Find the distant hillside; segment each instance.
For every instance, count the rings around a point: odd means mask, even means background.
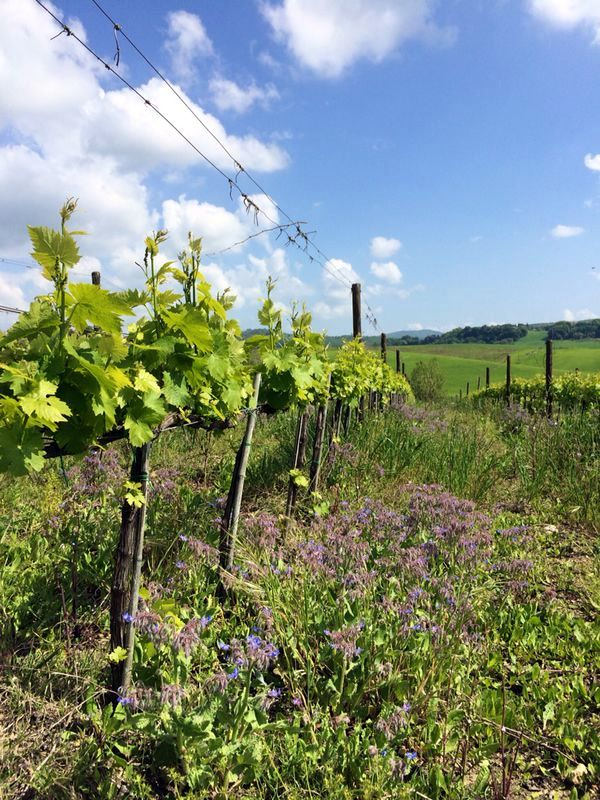
[[[407,344],[418,343],[427,338],[436,337],[440,335],[439,331],[427,329],[416,331],[398,331],[387,333],[387,343],[390,347]],[[327,336],[326,340],[328,344],[334,347],[341,346],[342,342],[350,338],[350,334],[338,336]],[[380,342],[380,334],[376,335],[364,335],[363,340],[367,346],[379,346]]]
[[[414,331],[399,330],[387,334],[388,347],[429,344],[446,344],[455,343],[462,344],[481,343],[494,344],[513,343],[526,336],[529,330],[544,330],[554,340],[600,339],[600,318],[574,322],[562,321],[544,323],[488,325],[460,327],[444,333],[429,329]],[[326,336],[326,343],[333,347],[339,347],[346,340],[352,338],[350,333],[344,335],[334,336]],[[367,346],[378,347],[380,343],[380,335],[366,335],[362,337]],[[257,334],[266,334],[266,328],[246,329],[242,334],[245,339]]]
[[[418,341],[431,336],[436,337],[440,335],[439,331],[427,329],[416,331],[398,331],[387,334],[387,340],[389,345],[404,344],[407,339]],[[342,342],[352,338],[351,333],[337,336],[326,336],[326,342],[333,347],[337,347],[341,346]],[[251,328],[243,331],[242,335],[244,339],[250,338],[251,336],[268,333],[266,328]],[[376,335],[367,335],[362,337],[364,341],[368,346],[379,345],[380,341],[380,334]]]

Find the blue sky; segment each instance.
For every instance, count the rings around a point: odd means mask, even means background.
[[[295,298],[314,309],[316,325],[337,334],[351,330],[348,282],[358,278],[383,330],[600,316],[599,244],[600,104],[598,100],[600,0],[316,0],[197,2],[102,1],[102,5],[181,90],[230,149],[292,218],[304,220],[340,283],[299,252],[266,235],[225,255],[205,256],[206,273],[217,289],[231,284],[240,297],[236,312],[243,326],[254,325],[266,274],[279,276],[278,297],[287,309]],[[0,34],[0,181],[5,188],[0,204],[0,257],[29,262],[25,224],[52,224],[59,203],[70,193],[80,198],[80,223],[92,233],[84,242],[82,272],[100,266],[109,289],[140,280],[135,267],[146,230],[165,225],[172,235],[164,257],[176,254],[189,227],[203,237],[209,254],[256,231],[222,177],[203,164],[152,112],[79,51],[75,41],[63,36],[51,41],[55,26],[32,0],[4,0],[2,7],[10,22]],[[232,176],[231,162],[168,94],[143,62],[121,41],[121,71]],[[109,61],[115,50],[113,30],[90,1],[65,2],[51,7]],[[21,306],[45,287],[35,271],[0,261],[0,303]],[[264,198],[254,198],[272,217],[277,213]],[[258,191],[241,176],[249,195]]]

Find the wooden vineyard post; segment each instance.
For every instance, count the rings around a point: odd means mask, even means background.
[[[330,445],[335,438],[339,436],[339,429],[342,410],[342,403],[341,399],[336,399],[332,412],[331,419],[329,441]]]
[[[381,356],[383,363],[387,363],[387,338],[386,334],[382,332],[381,335],[380,340],[381,352]]]
[[[350,427],[352,410],[350,405],[346,405],[344,411],[344,417],[343,424],[344,436],[347,437],[349,432]]]
[[[506,399],[507,405],[510,405],[511,377],[511,358],[509,354],[507,354],[506,359]]]
[[[99,287],[101,286],[101,275],[100,271],[92,271],[91,276],[92,284]]]
[[[247,466],[253,435],[256,423],[258,400],[261,381],[261,373],[257,373],[254,379],[253,396],[249,407],[245,432],[237,454],[229,491],[226,509],[221,527],[221,531],[219,548],[221,568],[228,571],[233,567],[233,563],[239,516]]]
[[[293,470],[301,470],[305,464],[307,435],[308,411],[305,409],[299,413],[293,465]],[[290,475],[288,486],[288,490],[286,506],[286,517],[289,523],[297,500],[298,486],[294,476]]]
[[[127,689],[131,674],[131,661],[133,652],[134,636],[133,618],[137,612],[145,524],[150,442],[134,449],[130,477],[132,482],[139,484],[143,502],[139,508],[125,500],[122,502],[120,535],[116,558],[111,594],[110,625],[110,644],[111,652],[120,647],[127,650],[126,662],[111,663],[111,681],[112,691],[116,694]]]
[[[481,376],[478,376],[477,387],[477,391],[479,391],[481,387]]]
[[[362,338],[361,317],[361,283],[353,283],[351,288],[352,296],[352,306],[353,328],[353,338]]]
[[[401,371],[401,366],[400,353],[399,349],[396,349],[396,373],[400,373]]]
[[[402,374],[404,377],[406,373],[405,368],[405,362],[402,362]]]
[[[470,396],[469,395],[470,386],[470,382],[468,381],[467,380],[466,387],[466,397]]]
[[[459,391],[459,400],[462,400],[462,388],[460,388]]]
[[[490,368],[488,367],[486,367],[486,388],[489,388],[490,386]]]
[[[353,332],[353,338],[362,338],[361,307],[361,283],[354,283],[351,288],[352,304]],[[361,422],[364,417],[365,405],[365,399],[364,396],[359,399],[358,418]],[[335,431],[335,424],[332,429]],[[334,411],[334,417],[336,412]]]
[[[322,448],[327,417],[328,403],[326,399],[318,408],[316,418],[312,457],[310,469],[309,490],[312,494],[317,491],[320,477],[321,459]]]
[[[147,499],[148,470],[149,462],[150,443],[139,448],[146,451],[142,456],[144,463],[139,478],[144,496],[144,503],[138,510],[135,528],[135,539],[130,594],[129,598],[128,617],[126,633],[126,646],[127,654],[123,670],[122,683],[125,692],[131,682],[131,677],[135,639],[134,621],[138,610],[139,595],[143,555]]]
[[[552,341],[549,337],[546,341],[545,383],[546,391],[546,411],[548,419],[552,417],[553,409],[553,394],[552,390],[553,374],[553,345]]]

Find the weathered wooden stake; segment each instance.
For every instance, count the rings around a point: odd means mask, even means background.
[[[402,362],[402,374],[404,377],[406,373],[405,370],[405,362]]]
[[[353,328],[353,338],[362,337],[361,318],[361,283],[353,283],[351,288],[352,296],[352,306]]]
[[[463,388],[459,389],[459,400],[462,400],[462,389]]]
[[[488,367],[486,367],[486,388],[489,388],[490,386],[490,368]]]
[[[135,632],[134,621],[138,611],[139,595],[143,557],[145,526],[147,502],[147,491],[150,442],[140,448],[146,452],[141,456],[145,462],[143,466],[143,471],[139,477],[145,501],[138,511],[135,528],[135,538],[131,584],[128,609],[128,618],[126,632],[126,645],[127,655],[123,669],[122,684],[124,692],[128,689],[131,679],[133,657],[135,642]]]
[[[299,413],[294,456],[293,465],[292,469],[302,469],[305,462],[307,434],[308,411],[304,410]],[[288,483],[288,490],[286,506],[286,517],[290,520],[297,500],[298,485],[293,476],[290,476]]]
[[[511,377],[511,358],[510,354],[507,354],[506,361],[506,399],[507,405],[510,405]]]
[[[331,417],[331,422],[329,438],[330,446],[334,438],[336,438],[339,434],[339,421],[341,416],[342,406],[342,402],[340,399],[336,399]]]
[[[127,688],[131,673],[130,648],[132,653],[134,636],[132,607],[137,611],[139,588],[139,571],[137,575],[137,588],[135,584],[136,570],[140,570],[143,550],[143,538],[144,532],[150,444],[135,448],[130,473],[131,481],[139,484],[145,502],[139,508],[125,500],[122,502],[120,534],[116,557],[111,594],[110,625],[110,646],[111,652],[120,647],[127,649],[128,672],[126,676],[126,662],[111,663],[111,684],[113,692],[117,694]],[[127,614],[132,614],[127,623],[123,616]]]
[[[380,337],[381,347],[381,356],[383,363],[387,363],[387,338],[386,334],[382,332]]]
[[[91,276],[92,284],[100,287],[101,285],[101,275],[100,271],[92,271]]]
[[[399,349],[396,349],[396,373],[400,373],[401,372],[401,368],[400,353]]]
[[[318,491],[321,463],[321,456],[328,409],[328,402],[326,401],[318,407],[316,418],[312,457],[310,469],[309,490],[312,493]]]
[[[546,341],[546,354],[545,373],[546,395],[546,411],[548,418],[552,418],[553,406],[553,345],[552,341],[549,337]]]
[[[349,404],[345,407],[344,416],[343,426],[344,432],[344,436],[347,437],[349,432],[351,419],[352,410]]]
[[[471,382],[467,381],[466,386],[466,394],[467,398],[469,395],[470,383]]]
[[[478,376],[477,386],[477,390],[479,391],[481,386],[481,378],[482,377]]]
[[[220,554],[220,564],[223,570],[230,571],[233,565],[236,538],[247,465],[254,431],[256,423],[258,399],[261,380],[261,373],[257,373],[254,378],[253,395],[248,411],[245,433],[237,453],[228,496],[228,502],[221,527],[219,548]]]

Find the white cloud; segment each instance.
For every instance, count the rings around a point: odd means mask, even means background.
[[[370,268],[372,273],[378,278],[390,284],[399,284],[402,280],[402,274],[395,262],[391,261],[387,262],[372,262]]]
[[[195,235],[201,235],[203,239],[203,250],[209,252],[227,247],[233,243],[246,237],[250,232],[250,226],[246,220],[222,207],[206,202],[200,202],[195,199],[187,199],[185,195],[181,195],[177,200],[169,199],[162,203],[162,216],[164,223],[170,234],[171,245],[179,251],[185,247],[188,231],[193,231]]]
[[[587,168],[593,171],[600,171],[600,154],[594,155],[588,152],[584,159],[584,163]]]
[[[256,313],[260,300],[266,295],[265,287],[266,281],[269,276],[277,280],[273,299],[287,314],[293,302],[305,300],[312,294],[312,289],[295,274],[295,269],[289,260],[289,251],[278,248],[264,258],[249,255],[245,262],[228,267],[224,267],[212,261],[202,266],[202,272],[212,285],[214,290],[222,292],[225,288],[230,288],[236,296],[235,309],[248,308],[250,316],[246,318],[246,324],[253,326],[257,324]]]
[[[102,154],[111,155],[127,168],[148,171],[159,165],[181,168],[204,164],[203,159],[161,119],[151,110],[136,100],[128,89],[108,91],[96,102],[89,101],[84,107],[81,135],[87,146]],[[231,169],[231,159],[215,140],[194,118],[159,78],[152,78],[138,89],[147,98],[181,130],[206,156],[223,169]],[[281,146],[271,143],[265,144],[252,135],[236,136],[228,133],[221,122],[213,115],[206,112],[189,98],[185,99],[202,121],[247,169],[268,172],[286,167],[289,158]]]
[[[246,112],[255,104],[267,108],[272,101],[279,99],[279,93],[273,84],[268,84],[263,88],[253,82],[245,88],[230,80],[218,77],[214,77],[208,85],[214,102],[221,111],[232,110],[240,114]]]
[[[420,323],[410,323],[406,326],[407,330],[416,331],[420,331],[424,329],[424,326]]]
[[[24,308],[26,303],[23,292],[19,286],[15,285],[12,280],[0,274],[0,304],[13,307]]]
[[[400,250],[403,246],[401,241],[395,238],[388,238],[381,236],[377,236],[371,239],[370,246],[371,255],[377,259],[383,259],[390,258]]]
[[[395,52],[401,44],[414,37],[444,37],[444,32],[437,29],[432,20],[433,0],[362,0],[284,0],[279,4],[262,3],[262,12],[274,31],[276,38],[285,44],[299,63],[321,76],[332,78],[338,77],[356,61],[363,59],[378,63]]]
[[[551,231],[551,235],[555,238],[570,238],[578,236],[584,233],[584,228],[577,226],[573,226],[558,224]]]
[[[573,311],[574,310],[568,309],[564,309],[563,316],[564,320],[572,322],[576,321],[596,318],[597,315],[591,310],[588,308],[581,309]]]
[[[58,210],[68,195],[80,198],[75,225],[92,235],[81,239],[81,251],[88,259],[81,267],[87,272],[100,260],[103,283],[123,286],[140,275],[136,265],[146,234],[164,223],[151,195],[162,190],[153,177],[178,173],[179,180],[189,177],[191,168],[205,167],[200,157],[130,91],[112,87],[109,76],[72,40],[64,36],[51,40],[58,28],[36,4],[19,0],[2,0],[4,24],[0,32],[0,183],[0,237],[3,255],[23,258],[29,250],[26,224],[58,225]],[[189,217],[205,228],[194,232],[203,234],[210,219],[212,240],[223,247],[255,230],[253,218],[239,206],[232,211],[182,197],[162,207],[176,227],[171,241],[181,246]],[[188,99],[195,111],[248,169],[266,172],[284,167],[289,157],[280,147],[251,136],[231,136],[219,120]],[[219,166],[231,168],[230,160],[157,78],[138,88],[193,140]],[[27,299],[39,288],[27,276],[28,270],[13,277]],[[259,200],[271,218],[276,213],[270,200]],[[160,203],[169,196],[159,192]],[[228,188],[223,181],[223,198]]]
[[[571,29],[581,25],[591,27],[595,34],[594,43],[600,43],[600,2],[596,0],[528,0],[528,5],[531,13],[558,28]]]
[[[345,315],[351,318],[351,292],[348,284],[361,283],[361,277],[354,269],[352,264],[341,259],[335,258],[327,262],[327,270],[322,270],[322,290],[321,299],[314,304],[313,309],[315,316],[328,324],[328,320],[332,317],[339,317]]]
[[[171,59],[171,67],[175,75],[183,81],[188,81],[193,78],[195,63],[199,58],[213,55],[213,47],[200,18],[195,14],[182,10],[171,12],[167,15],[168,28],[167,38],[164,46]]]

